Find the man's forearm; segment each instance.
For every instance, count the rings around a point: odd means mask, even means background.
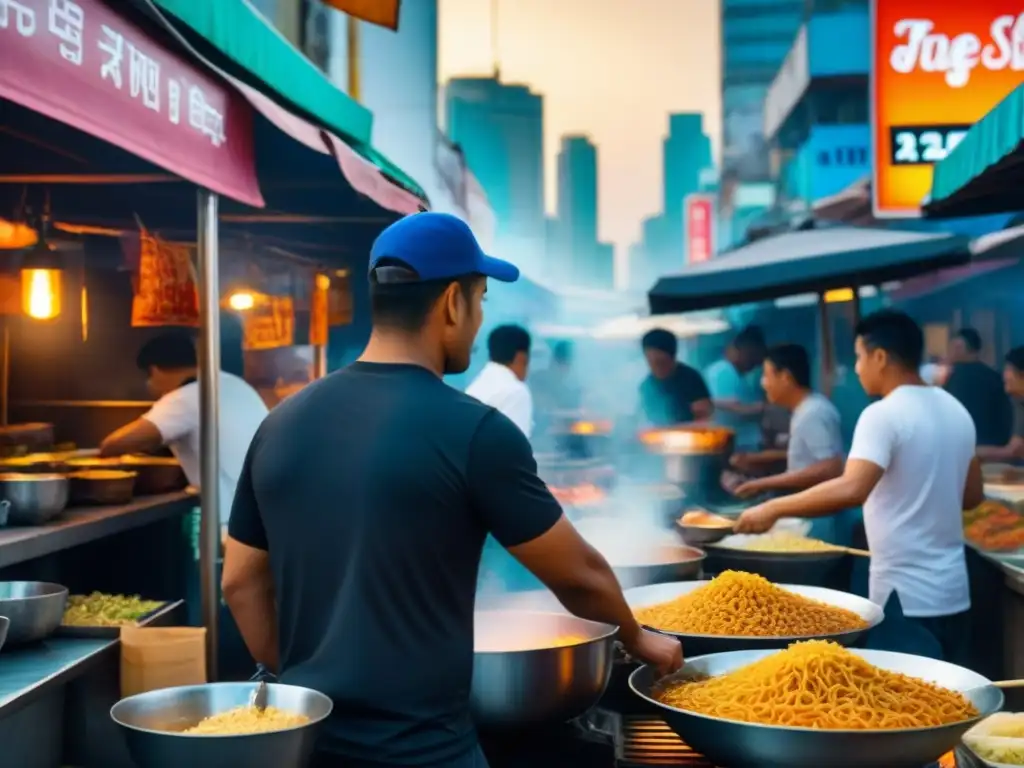
[[[840,477],[820,484],[796,494],[775,499],[770,502],[772,511],[776,518],[795,517],[811,519],[830,515],[852,507],[858,506],[864,502],[846,482],[844,478]]]
[[[766,490],[791,491],[800,491],[811,488],[840,476],[842,472],[842,460],[825,460],[812,464],[802,469],[787,472],[764,479],[763,484]]]
[[[254,660],[277,673],[279,664],[278,627],[274,594],[272,584],[258,584],[225,590],[224,596],[244,642]]]
[[[594,550],[583,573],[579,574],[579,578],[575,584],[557,589],[556,596],[565,608],[578,617],[618,626],[620,630],[620,638],[627,648],[631,646],[639,635],[640,629],[631,610],[623,597],[621,587],[611,568],[600,554]]]
[[[977,456],[984,461],[988,461],[1009,460],[1015,458],[1015,454],[1012,444],[1002,446],[978,446],[976,450]]]

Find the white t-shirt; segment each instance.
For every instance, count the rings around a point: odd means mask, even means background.
[[[709,365],[702,375],[714,401],[735,401],[743,405],[756,404],[764,400],[759,384],[760,378],[760,369],[745,375],[740,373],[731,362],[723,359]],[[722,409],[716,409],[714,416],[715,422],[734,430],[736,434],[735,440],[738,449],[752,450],[761,443],[761,427],[760,418],[745,417]]]
[[[794,409],[790,422],[787,449],[787,470],[792,471],[801,470],[822,461],[843,456],[843,445],[840,413],[829,399],[818,393],[811,393]]]
[[[970,599],[962,523],[962,502],[969,466],[975,452],[975,425],[965,408],[943,389],[929,386],[901,386],[882,400],[867,406],[857,423],[849,458],[870,461],[883,469],[885,473],[864,504],[864,524],[872,556],[870,567],[870,600],[883,606],[893,591],[898,593],[905,616],[928,617],[951,615],[970,609]]]
[[[236,486],[249,445],[259,426],[268,412],[267,407],[255,389],[238,376],[221,371],[219,383],[219,512],[222,525],[228,520]],[[165,443],[178,459],[190,484],[200,489],[200,411],[198,382],[191,382],[161,397],[143,417],[157,427]]]
[[[531,390],[509,367],[493,362],[488,362],[477,377],[466,389],[466,393],[501,412],[520,428],[527,438],[531,437],[533,426],[533,404]]]

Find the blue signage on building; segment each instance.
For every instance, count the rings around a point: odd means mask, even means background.
[[[785,196],[789,199],[801,199],[811,205],[816,201],[835,194],[861,179],[870,172],[869,162],[870,132],[866,124],[851,125],[814,126],[807,141],[797,150],[784,172],[785,186]]]

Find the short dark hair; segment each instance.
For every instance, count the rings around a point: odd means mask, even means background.
[[[512,363],[518,353],[523,352],[528,354],[531,346],[531,336],[523,327],[512,324],[495,327],[489,335],[487,343],[490,361],[497,363],[507,365]]]
[[[737,349],[748,349],[756,351],[765,350],[766,342],[763,332],[759,326],[753,325],[749,325],[744,328],[734,337],[733,346]]]
[[[456,278],[420,281],[415,271],[403,262],[393,259],[381,259],[376,267],[387,269],[391,274],[406,273],[407,281],[381,282],[378,278],[377,269],[371,271],[369,277],[371,320],[374,325],[410,332],[420,331],[423,327],[431,309],[453,282],[458,283],[466,300],[470,300],[472,286],[479,277],[474,275]]]
[[[661,328],[656,328],[647,332],[642,338],[641,345],[643,350],[652,349],[660,351],[674,358],[677,354],[678,350],[678,341],[675,335],[671,331]]]
[[[856,325],[855,334],[868,349],[882,349],[895,361],[907,369],[918,371],[922,363],[924,351],[924,334],[915,320],[905,313],[897,310],[880,310],[865,317]]]
[[[1019,372],[1024,373],[1024,346],[1019,346],[1010,350],[1005,357],[1005,362]]]
[[[573,355],[573,346],[571,342],[567,341],[559,341],[553,346],[552,353],[552,358],[554,362],[562,364],[567,364],[571,362]]]
[[[974,328],[967,327],[959,329],[954,335],[962,341],[969,351],[976,353],[981,351],[983,344],[980,333]]]
[[[781,344],[768,349],[766,353],[766,359],[778,370],[788,372],[793,378],[797,386],[807,389],[811,388],[811,369],[809,356],[805,348],[798,344]]]
[[[197,367],[197,356],[194,341],[188,333],[182,332],[167,332],[159,335],[146,342],[140,349],[137,355],[136,364],[140,370],[147,371],[152,367],[169,370]]]

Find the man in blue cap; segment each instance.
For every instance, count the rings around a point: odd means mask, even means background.
[[[485,768],[470,715],[469,698],[473,658],[473,618],[477,569],[488,532],[545,583],[573,614],[620,626],[620,637],[630,652],[666,673],[681,666],[681,649],[676,640],[640,630],[606,561],[579,536],[537,474],[530,445],[520,429],[501,413],[443,383],[442,375],[465,371],[482,318],[482,301],[489,278],[510,283],[519,277],[516,266],[484,255],[466,223],[447,215],[421,212],[393,224],[376,239],[368,262],[373,333],[359,361],[303,389],[270,412],[252,443],[239,482],[230,520],[223,579],[224,594],[253,658],[278,672],[283,682],[321,690],[335,703],[318,746],[320,766],[373,767]]]

